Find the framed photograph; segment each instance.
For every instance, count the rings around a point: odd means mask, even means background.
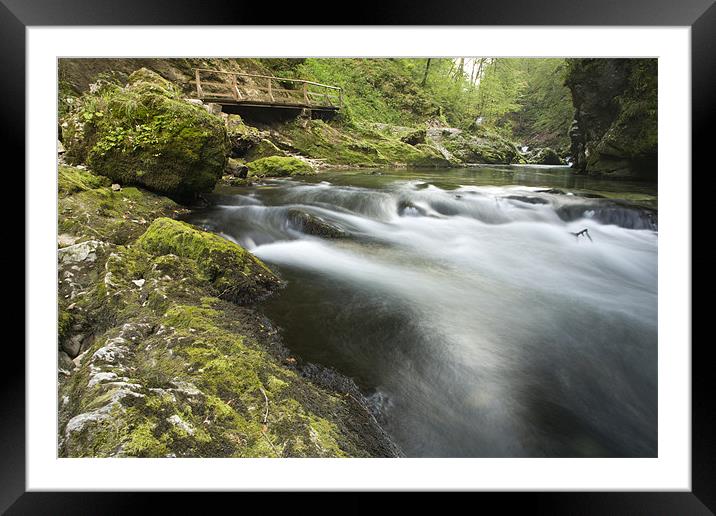
[[[77,2],[2,2],[3,114],[7,149],[24,158],[26,217],[26,342],[24,359],[7,361],[0,507],[12,514],[43,513],[52,505],[70,513],[124,513],[142,496],[187,491],[372,491],[500,492],[499,504],[535,504],[548,513],[711,514],[715,507],[712,403],[707,344],[692,340],[692,168],[706,165],[713,106],[715,8],[710,0],[658,6],[643,1],[558,3],[536,10],[530,2],[512,1],[489,6],[383,7],[373,17],[358,13],[349,26],[263,7],[243,10],[221,1],[195,4],[152,2],[97,3],[90,11]],[[187,510],[183,497],[170,503]]]

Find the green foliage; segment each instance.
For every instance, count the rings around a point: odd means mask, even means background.
[[[569,144],[568,131],[573,115],[573,110],[570,91],[564,84],[566,64],[564,59],[507,58],[493,58],[486,64],[478,85],[479,97],[479,114],[484,118],[484,123],[501,128],[505,134],[531,146],[553,146],[565,151]]]
[[[513,59],[498,59],[494,58],[483,64],[483,75],[479,78],[478,91],[479,103],[478,114],[489,124],[495,124],[508,112],[517,111],[521,107],[518,101],[521,94],[526,88],[527,84],[524,72],[518,68]]]
[[[477,117],[482,117],[482,123],[495,128],[508,138],[515,136],[534,145],[565,147],[568,143],[567,132],[572,115],[571,96],[564,84],[564,59],[462,58],[399,59],[395,58],[371,59],[346,59],[310,58],[299,63],[273,62],[268,64],[276,74],[338,85],[344,89],[345,117],[348,125],[358,129],[368,123],[378,123],[416,127],[428,120],[438,120],[442,125],[463,128],[471,126]]]
[[[405,126],[412,126],[430,119],[442,120],[445,124],[465,126],[471,122],[475,109],[475,88],[470,84],[469,76],[457,73],[454,59],[431,58],[427,77],[425,71],[427,59],[382,58],[378,59],[360,58],[310,58],[297,65],[276,68],[274,63],[269,63],[277,75],[306,79],[327,84],[336,85],[344,89],[345,119],[349,125],[374,122]]]

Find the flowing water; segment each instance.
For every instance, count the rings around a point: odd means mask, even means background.
[[[335,171],[302,180],[278,180],[244,188],[227,188],[217,195],[213,207],[192,214],[191,220],[241,244],[281,273],[288,286],[265,303],[262,310],[281,328],[286,346],[305,360],[330,367],[354,379],[373,402],[383,424],[407,456],[431,457],[546,456],[657,456],[657,229],[655,185],[574,177],[568,169],[524,166],[425,171]]]

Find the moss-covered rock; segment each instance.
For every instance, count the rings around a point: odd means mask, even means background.
[[[240,303],[254,302],[264,297],[278,287],[280,283],[278,279],[268,267],[242,247],[215,234],[199,230],[186,223],[166,218],[158,218],[137,241],[137,245],[142,249],[156,255],[166,255],[171,254],[195,260],[200,270],[212,284],[218,297]]]
[[[476,126],[467,131],[451,128],[438,129],[431,132],[432,139],[437,143],[462,162],[467,163],[492,164],[504,164],[525,163],[525,160],[514,143],[495,130],[482,126]]]
[[[286,153],[280,149],[270,141],[267,139],[261,139],[258,143],[250,148],[243,157],[247,161],[254,161],[263,158],[274,156],[280,156],[285,157]]]
[[[557,153],[553,149],[549,148],[541,148],[528,158],[528,162],[532,164],[553,165],[560,165],[563,163],[561,159]]]
[[[247,125],[239,115],[231,114],[227,114],[225,120],[229,140],[231,149],[231,156],[235,158],[240,158],[245,156],[251,148],[255,146],[262,141],[263,137],[261,133],[257,128]]]
[[[95,239],[118,244],[125,244],[135,239],[144,232],[152,220],[158,217],[175,217],[186,212],[186,209],[169,199],[135,187],[125,187],[115,191],[110,188],[111,180],[80,168],[60,165],[58,172],[58,233],[72,243]]]
[[[268,176],[281,177],[308,175],[315,173],[311,165],[305,161],[298,158],[292,157],[271,156],[253,161],[247,164],[250,177],[264,177]]]
[[[87,170],[82,168],[60,165],[58,168],[58,193],[61,198],[75,193],[103,187],[109,187],[112,181],[106,177],[96,175]]]
[[[382,166],[447,167],[453,164],[440,153],[431,143],[411,145],[400,140],[402,136],[412,132],[411,128],[396,127],[383,124],[380,128],[357,125],[349,126],[327,123],[321,120],[309,120],[305,125],[297,124],[288,124],[277,129],[290,142],[295,150],[308,157],[319,159],[329,164],[336,165],[365,166],[371,167]]]
[[[400,140],[405,143],[415,146],[419,144],[426,144],[426,128],[419,128],[411,131],[407,134],[401,137]]]
[[[145,237],[129,247],[92,242],[94,254],[66,251],[76,258],[60,261],[60,276],[71,271],[71,284],[63,282],[60,292],[60,325],[64,337],[73,332],[87,333],[86,345],[74,361],[64,360],[59,396],[60,457],[304,457],[383,456],[395,453],[381,432],[353,396],[327,390],[304,378],[290,361],[269,321],[253,311],[217,297],[215,270],[204,262],[223,261],[227,268],[247,259],[242,250],[217,236],[198,231],[187,224],[159,219]]]
[[[66,150],[66,159],[71,163],[86,163],[97,173],[125,185],[137,185],[178,198],[189,198],[198,193],[210,191],[220,177],[225,167],[229,149],[229,142],[221,119],[206,112],[202,107],[183,101],[179,91],[168,81],[147,69],[141,69],[130,75],[128,84],[124,87],[109,83],[102,83],[79,99],[71,114],[63,120],[63,137]]]
[[[245,164],[243,160],[233,158],[229,158],[225,171],[225,175],[230,177],[235,178],[245,179],[248,174],[248,168]]]

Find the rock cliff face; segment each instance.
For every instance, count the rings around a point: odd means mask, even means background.
[[[580,173],[651,179],[656,179],[657,173],[657,61],[653,59],[576,59],[570,61],[566,83],[571,90],[575,111],[574,120],[570,130],[571,152],[575,169]]]

